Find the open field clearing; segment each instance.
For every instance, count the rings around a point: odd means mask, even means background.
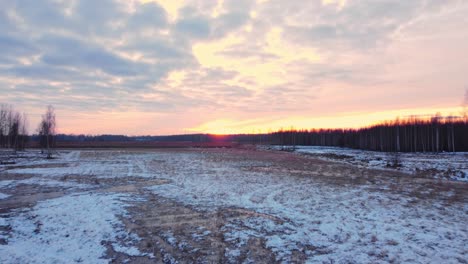
[[[394,170],[404,172],[418,177],[435,178],[462,181],[468,181],[468,152],[442,153],[393,153],[362,150],[334,147],[308,146],[295,146],[294,152],[317,158],[324,160],[339,162],[365,168]],[[269,148],[279,150],[286,148],[286,150],[292,150],[292,147],[274,146]]]
[[[406,174],[409,170],[376,170],[384,166],[366,166],[358,162],[337,162],[327,151],[328,159],[314,150],[304,150],[313,156],[277,151],[238,149],[174,149],[126,150],[79,150],[61,151],[57,159],[49,160],[41,159],[38,153],[31,152],[23,154],[24,158],[11,159],[16,163],[0,165],[0,263],[235,263],[436,263],[468,263],[468,183],[460,177],[461,181],[440,180],[440,172],[421,167],[425,174]],[[466,156],[458,155],[455,160],[445,162],[458,170],[466,172]],[[362,160],[353,152],[343,152],[344,160]],[[433,164],[441,155],[424,162]],[[420,162],[414,161],[411,166],[416,168]],[[384,157],[379,162],[386,162]]]

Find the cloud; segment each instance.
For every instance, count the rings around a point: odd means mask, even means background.
[[[216,18],[212,23],[213,24],[212,35],[217,38],[225,36],[226,34],[230,32],[238,29],[245,25],[249,20],[250,18],[249,14],[244,12],[234,12],[230,13],[224,14]]]
[[[137,30],[146,29],[153,29],[166,28],[168,24],[168,19],[166,10],[156,3],[152,2],[149,2],[141,5],[137,5],[136,10],[128,20],[128,26],[133,29]]]
[[[198,39],[208,38],[211,34],[210,22],[208,19],[201,17],[193,17],[189,18],[185,18],[178,20],[176,24],[175,25],[175,29],[176,29],[178,33],[186,35],[193,38]]]
[[[5,34],[0,36],[0,49],[2,52],[0,55],[0,60],[14,59],[20,57],[33,55],[39,51],[30,43],[19,38]]]
[[[468,65],[462,60],[468,44],[468,35],[459,29],[468,26],[465,19],[468,4],[461,0],[434,0],[396,1],[392,0],[332,1],[296,1],[274,0],[265,1],[233,0],[143,1],[105,0],[101,1],[83,0],[68,1],[56,0],[33,1],[13,0],[3,2],[0,12],[0,91],[3,98],[33,111],[52,103],[59,109],[78,112],[144,112],[164,116],[157,120],[174,120],[174,132],[187,130],[180,116],[190,112],[195,120],[185,122],[191,126],[216,120],[266,120],[272,116],[285,117],[299,114],[316,116],[332,112],[386,110],[401,106],[446,105],[459,99],[461,88],[466,83],[465,70]]]
[[[55,35],[45,35],[39,41],[43,49],[43,55],[41,55],[41,60],[44,64],[56,66],[83,67],[93,70],[101,70],[109,74],[123,76],[135,75],[145,69],[145,65],[143,63],[135,62],[123,58],[107,50],[101,46],[83,42],[77,39]]]
[[[294,41],[299,41],[305,44],[317,46],[322,49],[333,49],[339,51],[346,49],[363,50],[372,49],[379,45],[387,45],[394,32],[423,13],[425,6],[424,1],[384,1],[366,1],[350,2],[338,10],[326,6],[322,8],[323,11],[307,17],[307,18],[301,14],[294,19],[301,22],[294,25],[287,25],[287,30],[285,30],[287,37]]]

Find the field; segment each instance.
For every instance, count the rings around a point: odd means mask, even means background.
[[[391,157],[326,148],[301,148],[294,153],[263,149],[217,148],[203,149],[183,148],[177,149],[143,149],[61,150],[54,160],[45,160],[38,152],[28,151],[0,166],[0,263],[254,263],[468,263],[468,184],[466,180],[466,154],[440,155],[405,154],[401,158],[401,167],[393,168],[386,166]]]
[[[464,152],[446,153],[448,152],[438,153],[392,153],[371,151],[334,147],[298,146],[294,148],[294,152],[312,157],[330,161],[339,162],[363,168],[392,170],[406,173],[417,177],[436,178],[448,180],[464,181],[468,181],[468,153]],[[266,147],[268,148],[280,150],[286,147],[281,146]]]

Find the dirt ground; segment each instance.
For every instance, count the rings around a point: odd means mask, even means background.
[[[14,188],[0,190],[10,196],[0,201],[0,215],[7,215],[19,209],[33,207],[39,202],[79,192],[108,193],[126,193],[138,196],[143,200],[130,202],[127,208],[129,214],[121,218],[128,232],[136,234],[140,237],[137,246],[141,252],[152,253],[155,257],[141,256],[131,256],[115,251],[110,243],[105,242],[107,249],[105,258],[114,263],[130,262],[135,263],[216,263],[243,262],[266,263],[284,262],[303,263],[315,256],[330,254],[333,249],[311,243],[292,248],[286,258],[279,257],[273,246],[268,246],[265,237],[253,235],[244,242],[226,235],[227,228],[234,223],[239,226],[245,225],[244,220],[254,218],[268,219],[277,225],[283,225],[287,218],[253,209],[229,205],[215,207],[208,209],[155,193],[146,187],[151,186],[166,185],[172,182],[171,176],[180,173],[181,168],[157,156],[150,159],[140,159],[139,156],[155,153],[162,156],[183,154],[203,156],[203,164],[238,164],[237,171],[255,175],[280,175],[291,178],[291,182],[300,182],[305,179],[314,183],[335,190],[365,187],[368,191],[397,197],[409,202],[404,205],[410,207],[429,206],[435,203],[448,207],[457,207],[464,211],[465,221],[467,215],[468,187],[467,183],[436,180],[426,177],[420,178],[393,171],[371,170],[284,152],[249,149],[178,149],[130,150],[79,151],[79,159],[90,160],[99,160],[104,164],[111,161],[105,157],[125,156],[132,160],[117,161],[129,165],[126,172],[118,177],[116,169],[109,172],[116,177],[101,177],[95,169],[88,171],[83,177],[83,170],[55,177],[57,181],[83,184],[88,187],[78,189],[38,184],[19,184]],[[14,172],[19,169],[58,169],[64,167],[77,166],[78,159],[66,159],[47,164],[6,165],[0,173],[0,180],[25,180],[39,177],[45,179],[43,175]],[[391,258],[380,252],[368,253],[372,260],[380,260],[384,262],[403,262],[403,258]],[[468,263],[463,252],[453,258],[460,263]],[[252,195],[249,199],[253,201],[267,198]],[[466,228],[461,231],[462,238],[466,240]],[[204,173],[213,173],[211,167],[205,168]],[[326,261],[319,261],[333,263],[336,258],[331,257]],[[233,249],[236,253],[235,259],[229,257]],[[153,173],[154,177],[143,177],[144,174]],[[4,228],[0,232],[7,233],[11,231]],[[8,242],[3,238],[0,245]],[[158,177],[164,173],[165,177]]]

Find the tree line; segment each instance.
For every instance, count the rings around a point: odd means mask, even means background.
[[[28,139],[27,130],[27,116],[17,111],[10,105],[2,104],[0,107],[0,147],[5,148],[10,148],[16,150],[24,150]]]
[[[28,134],[28,122],[27,115],[15,110],[13,106],[5,104],[0,104],[0,148],[5,148],[12,149],[16,151],[20,151],[25,149],[30,138]],[[52,106],[48,106],[45,114],[43,115],[41,120],[37,129],[37,135],[36,137],[39,142],[42,149],[47,151],[47,157],[52,158],[52,147],[54,146],[55,140],[56,126],[55,111]]]
[[[282,145],[331,146],[386,152],[445,152],[468,151],[468,118],[450,116],[444,117],[437,115],[430,118],[424,118],[410,117],[406,119],[397,119],[368,127],[359,129],[340,129],[282,130],[266,135],[250,135],[250,138],[244,136],[243,139],[255,143],[263,141],[271,144]]]
[[[137,136],[133,137],[121,135],[57,135],[56,140],[66,142],[139,142],[143,141],[162,142],[231,142],[247,144],[286,145],[293,146],[297,145],[314,146],[331,146],[387,152],[443,152],[468,151],[468,117],[459,117],[435,115],[429,118],[410,117],[405,119],[398,119],[359,129],[325,129],[297,130],[293,129],[283,130],[265,134],[248,134],[226,135],[198,134],[173,135],[165,136]]]
[[[24,149],[28,140],[39,142],[43,150],[47,150],[47,156],[51,157],[53,148],[57,141],[72,142],[126,142],[130,141],[183,142],[231,142],[249,144],[281,145],[331,146],[387,152],[445,152],[468,151],[468,115],[466,114],[462,117],[436,115],[428,118],[414,116],[403,119],[398,119],[359,129],[306,129],[298,130],[294,129],[282,130],[265,134],[246,134],[228,135],[194,134],[159,136],[138,136],[134,137],[122,135],[56,135],[56,124],[54,108],[49,106],[42,118],[35,135],[28,137],[27,132],[27,118],[25,114],[21,114],[8,105],[0,105],[0,147],[20,150]]]
[[[412,116],[404,119],[397,118],[396,120],[383,122],[379,124],[359,129],[303,129],[299,130],[295,129],[282,130],[266,134],[244,134],[221,136],[207,136],[207,141],[214,141],[219,140],[250,144],[263,144],[293,146],[299,145],[310,146],[329,146],[386,152],[455,152],[468,151],[468,116],[461,117],[451,116],[444,117],[439,114],[428,118]]]

